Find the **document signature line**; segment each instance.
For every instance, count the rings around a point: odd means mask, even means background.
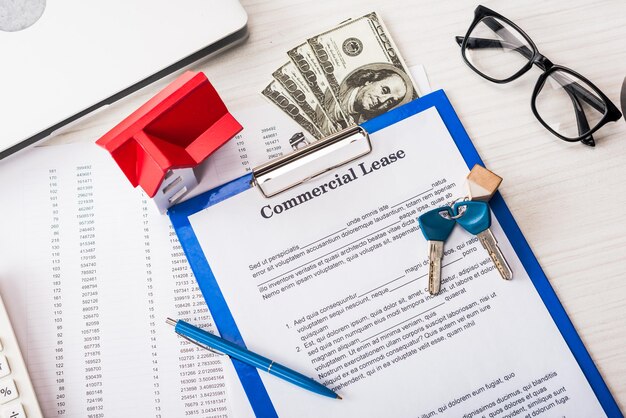
[[[279,275],[275,277],[257,285],[257,287],[268,283],[296,270],[309,264],[338,251],[348,246],[353,244],[381,231],[401,222],[400,220],[399,220],[362,237],[342,246],[319,257],[309,261]]]
[[[463,259],[465,257],[461,257],[457,259],[450,262],[441,266],[443,267],[441,268],[446,267]]]
[[[358,298],[360,298],[373,292],[374,291],[379,289],[387,285],[400,279],[405,277],[405,275],[403,275],[394,279],[375,288],[365,292],[357,297]]]
[[[389,290],[389,292],[392,292],[401,288],[424,277],[428,277],[428,274],[424,274],[397,287],[393,289]],[[442,269],[445,267],[457,262],[463,259],[463,257],[460,258],[443,265]]]
[[[405,320],[400,322],[395,325],[390,327],[375,334],[374,334],[367,338],[360,342],[364,342],[379,335],[392,329],[396,328],[402,324],[416,318],[417,317],[426,313],[443,305],[445,303],[443,302],[430,308]]]
[[[428,192],[433,190],[433,188],[431,188],[418,194],[403,201],[395,205],[391,206],[391,210],[392,209],[407,202],[416,198]]]
[[[304,249],[314,244],[323,240],[339,233],[347,229],[348,228],[343,228],[339,230],[328,235],[313,242],[308,244],[301,248],[302,249]]]
[[[424,274],[399,286],[395,288],[390,290],[389,292],[392,292],[401,288],[424,277],[428,276],[428,274]]]

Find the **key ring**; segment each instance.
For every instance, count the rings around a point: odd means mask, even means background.
[[[440,216],[444,217],[445,219],[449,219],[454,220],[458,219],[462,216],[465,211],[465,209],[461,209],[457,215],[451,215],[446,212],[442,215],[440,211]],[[460,201],[467,201],[471,200],[468,195],[463,197],[460,197],[451,201],[446,204],[447,206],[451,207],[456,203]]]

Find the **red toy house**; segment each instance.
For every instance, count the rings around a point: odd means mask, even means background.
[[[188,191],[198,184],[193,169],[226,142],[243,129],[229,112],[214,88],[203,73],[186,72],[103,136],[96,143],[107,150],[112,156],[134,187],[140,186],[154,201],[162,213],[186,195]]]

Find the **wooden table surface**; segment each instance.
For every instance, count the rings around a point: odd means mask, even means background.
[[[347,18],[359,16],[373,10],[378,11],[388,27],[408,65],[424,64],[433,88],[445,90],[486,165],[505,179],[500,190],[519,225],[621,409],[626,410],[626,230],[626,159],[626,124],[623,119],[604,127],[596,136],[597,146],[592,148],[559,140],[542,127],[530,111],[530,98],[539,70],[532,70],[521,79],[507,85],[496,85],[477,76],[463,62],[454,35],[464,35],[472,19],[476,3],[458,0],[344,0],[339,2],[328,0],[241,0],[249,15],[249,39],[243,44],[192,67],[205,72],[230,108],[264,103],[258,92],[268,81],[272,71],[286,59],[285,51],[306,38]],[[541,52],[555,63],[567,66],[586,76],[619,106],[619,93],[626,70],[626,4],[622,0],[602,1],[563,0],[511,2],[486,0],[484,4],[515,22],[531,36]],[[76,125],[58,140],[68,141],[94,140],[163,87],[173,77],[168,77]]]

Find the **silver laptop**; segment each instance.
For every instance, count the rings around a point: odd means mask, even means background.
[[[246,35],[247,15],[238,0],[101,0],[95,1],[73,0],[0,0],[0,86],[0,159],[49,136],[55,131],[101,107],[111,103],[168,74],[186,66],[199,59],[245,39]]]

